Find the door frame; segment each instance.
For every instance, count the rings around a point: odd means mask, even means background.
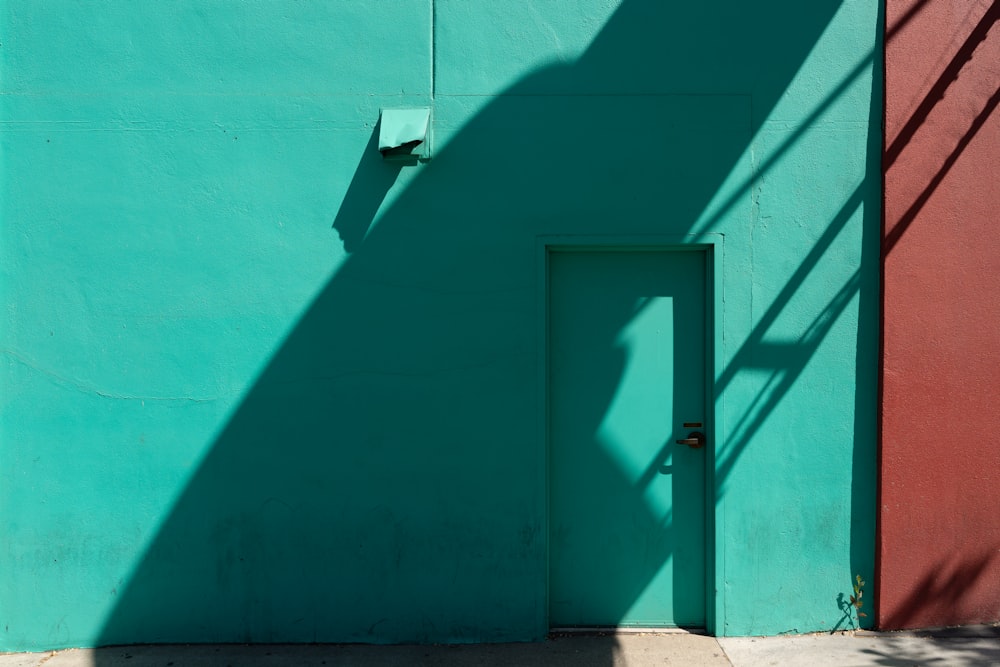
[[[724,235],[719,232],[681,235],[540,235],[536,237],[537,302],[539,331],[537,335],[539,412],[537,420],[543,445],[538,469],[542,471],[544,490],[544,512],[542,528],[545,539],[545,568],[541,620],[544,626],[542,636],[549,634],[550,570],[550,468],[551,464],[549,370],[549,257],[556,252],[593,252],[597,251],[636,252],[705,252],[706,331],[710,332],[706,345],[706,434],[709,444],[706,448],[705,477],[705,621],[707,634],[717,635],[724,601],[722,583],[719,578],[723,571],[722,550],[717,548],[722,536],[722,513],[716,478],[718,443],[727,436],[725,425],[719,421],[724,413],[716,387],[717,382],[722,373],[724,317],[723,279]]]

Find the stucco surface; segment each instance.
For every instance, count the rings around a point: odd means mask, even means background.
[[[710,450],[708,626],[719,635],[764,634],[845,627],[855,622],[842,600],[857,573],[869,579],[873,568],[879,180],[880,18],[873,2],[678,4],[644,0],[561,0],[555,3],[430,0],[312,3],[276,1],[153,4],[7,1],[2,8],[2,223],[0,283],[4,299],[0,488],[3,521],[0,648],[29,649],[141,642],[461,642],[539,639],[547,632],[544,286],[538,262],[538,237],[720,235],[713,414],[718,440]],[[375,147],[380,107],[432,106],[433,159],[411,168],[383,163]],[[610,343],[594,360],[608,369],[609,401],[628,356]],[[631,490],[637,511],[645,511],[641,490]]]
[[[1000,619],[1000,459],[997,404],[1000,394],[1000,248],[992,232],[1000,210],[996,173],[1000,173],[1000,90],[1000,5],[994,2],[946,3],[888,2],[884,266],[884,348],[879,570],[879,625],[888,628],[940,626]]]

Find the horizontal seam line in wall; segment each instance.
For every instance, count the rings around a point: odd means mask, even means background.
[[[82,97],[98,98],[109,97],[208,97],[217,98],[240,97],[277,98],[297,97],[350,98],[413,98],[420,97],[429,98],[429,91],[385,93],[375,93],[363,91],[340,92],[320,91],[277,91],[264,93],[236,91],[226,92],[198,91],[143,91],[123,90],[83,91],[68,89],[36,90],[23,90],[11,89],[0,91],[0,97]]]
[[[223,99],[231,97],[250,97],[280,99],[285,98],[385,98],[389,99],[430,97],[427,92],[406,93],[372,93],[358,92],[350,93],[304,92],[246,93],[157,92],[141,93],[126,91],[87,92],[67,91],[0,91],[0,97],[86,97],[91,98],[122,97],[135,98],[150,97],[207,97]],[[752,97],[752,93],[740,92],[646,92],[541,92],[527,93],[505,92],[483,93],[436,93],[435,99],[445,98],[548,97]]]
[[[518,93],[503,92],[499,93],[437,93],[437,99],[450,97],[457,98],[533,97],[606,97],[610,98],[631,97],[731,97],[750,98],[753,94],[740,92],[727,93],[723,92],[714,93],[696,92],[618,92],[596,93]]]
[[[4,132],[17,133],[39,133],[43,132],[66,133],[105,132],[218,132],[221,128],[195,127],[180,124],[160,127],[146,127],[112,126],[96,124],[89,127],[67,128],[14,128],[4,127]],[[245,125],[227,125],[225,129],[243,132],[269,131],[306,132],[341,132],[356,133],[360,130],[371,129],[362,127],[289,127]]]

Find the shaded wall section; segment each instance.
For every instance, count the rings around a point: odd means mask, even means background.
[[[1000,216],[1000,112],[1000,3],[991,0],[957,3],[943,1],[891,0],[887,3],[884,270],[884,334],[878,624],[886,629],[996,621],[1000,616],[1000,414],[1000,244],[995,228]]]
[[[2,274],[5,305],[0,509],[3,513],[0,647],[9,649],[138,642],[285,641],[454,642],[538,639],[548,632],[544,290],[538,247],[541,236],[658,238],[710,233],[719,236],[715,365],[710,416],[719,438],[709,450],[707,624],[720,635],[826,630],[853,622],[841,603],[856,574],[869,579],[873,566],[881,69],[877,6],[869,2],[668,3],[657,0],[476,0],[177,2],[169,6],[12,0],[3,4]],[[623,312],[602,323],[582,441],[638,524],[654,530],[666,520],[647,501],[644,488],[603,449],[599,433],[633,357],[624,335],[635,313]],[[388,166],[375,152],[373,135],[381,106],[433,106],[433,160],[413,167]],[[654,548],[611,612],[621,615],[674,551]]]

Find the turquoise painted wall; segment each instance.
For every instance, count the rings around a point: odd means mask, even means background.
[[[880,117],[880,16],[875,1],[670,3],[648,0],[290,2],[261,0],[156,4],[6,1],[0,31],[2,209],[0,284],[4,299],[0,481],[0,650],[139,642],[268,641],[458,642],[538,639],[546,634],[545,423],[537,236],[723,234],[716,454],[711,629],[730,635],[822,630],[846,624],[839,602],[856,573],[868,578],[873,559]],[[380,107],[433,107],[433,160],[417,166],[388,166],[375,150]]]

